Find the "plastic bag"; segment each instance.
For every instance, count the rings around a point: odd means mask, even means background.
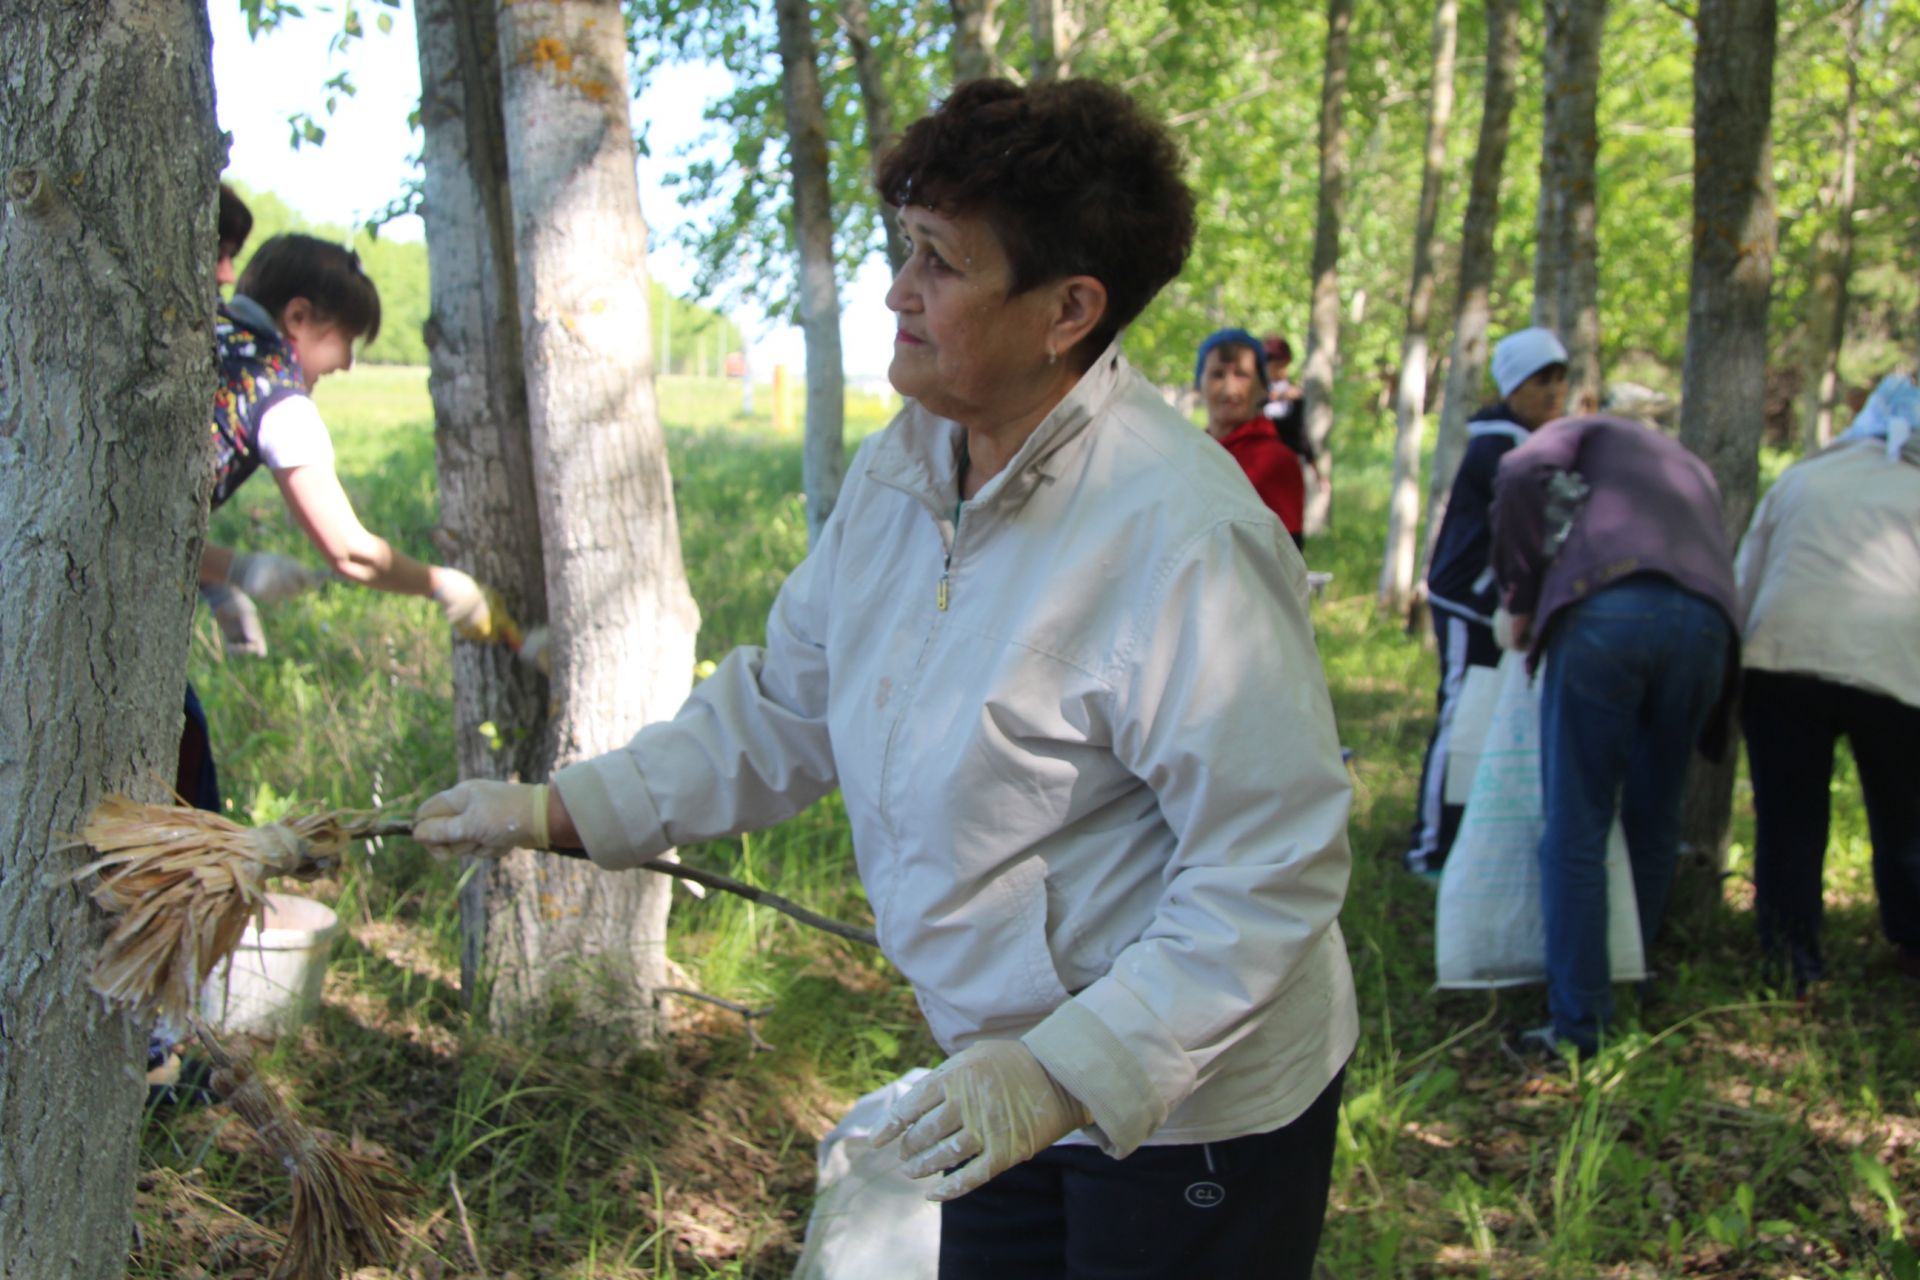
[[[892,1083],[862,1097],[819,1144],[816,1198],[793,1280],[935,1280],[938,1271],[940,1206],[925,1199],[927,1184],[905,1176],[896,1144],[876,1149],[870,1138],[885,1122],[895,1103],[929,1071],[918,1067]]]
[[[1544,828],[1537,686],[1526,675],[1524,653],[1504,654],[1499,669],[1499,692],[1483,743],[1463,820],[1441,877],[1435,928],[1436,986],[1443,988],[1486,988],[1545,982],[1546,968],[1538,848]],[[1641,930],[1623,832],[1617,818],[1609,835],[1606,863],[1609,908],[1608,943],[1613,981],[1636,981],[1646,976]]]

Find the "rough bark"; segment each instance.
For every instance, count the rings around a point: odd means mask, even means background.
[[[416,15],[422,90],[421,112],[431,312],[426,328],[435,416],[441,538],[450,562],[501,590],[516,618],[538,620],[547,614],[513,262],[513,236],[495,22],[491,11],[450,0],[417,0]],[[547,755],[545,682],[500,647],[455,642],[453,655],[455,746],[462,778],[535,779]],[[489,903],[505,906],[527,859],[510,864],[483,863],[469,874],[462,887],[462,990],[471,1001],[484,985]]]
[[[1710,466],[1720,489],[1723,519],[1731,541],[1741,537],[1757,500],[1758,456],[1764,426],[1768,311],[1776,233],[1770,133],[1777,0],[1701,0],[1697,24],[1694,118],[1694,240],[1678,439]],[[1700,870],[1724,870],[1734,771],[1734,752],[1717,765],[1696,758],[1683,815],[1683,841],[1692,869],[1677,902],[1717,902],[1717,894],[1698,890],[1691,881]]]
[[[1542,151],[1536,231],[1533,323],[1554,329],[1569,349],[1568,412],[1592,411],[1598,407],[1601,389],[1595,167],[1598,144],[1596,114],[1600,50],[1606,11],[1606,0],[1545,0]]]
[[[1067,78],[1072,74],[1071,65],[1084,24],[1083,16],[1070,0],[1029,0],[1029,18],[1034,60],[1030,82],[1036,84]]]
[[[1431,85],[1421,187],[1396,402],[1396,440],[1389,501],[1387,536],[1379,587],[1379,604],[1386,612],[1401,614],[1411,602],[1418,550],[1419,473],[1427,388],[1428,358],[1427,332],[1434,284],[1433,241],[1444,170],[1446,139],[1454,99],[1453,78],[1457,31],[1457,0],[1437,0],[1433,22]]]
[[[638,726],[676,711],[690,687],[697,613],[686,584],[650,362],[646,228],[640,211],[627,103],[625,28],[618,0],[562,0],[547,5],[499,4],[497,16],[521,338],[554,659],[550,732],[554,763],[597,754],[623,743]],[[667,973],[664,945],[669,881],[648,874],[608,875],[575,861],[522,854],[503,869],[510,892],[493,895],[486,945],[493,972],[491,1012],[508,1025],[538,1015],[565,989],[596,988],[576,1008],[617,1032],[652,1033],[655,1021],[650,992]]]
[[[1486,0],[1486,68],[1482,112],[1462,237],[1452,350],[1430,472],[1424,558],[1429,561],[1467,438],[1467,423],[1481,392],[1489,352],[1490,292],[1495,267],[1494,238],[1500,214],[1500,193],[1519,66],[1516,0]]]
[[[1349,164],[1344,113],[1352,0],[1328,0],[1324,69],[1319,132],[1319,183],[1306,355],[1302,367],[1305,434],[1318,455],[1322,475],[1330,479],[1334,464],[1328,440],[1333,426],[1333,382],[1337,364],[1340,318],[1338,263]],[[1309,535],[1326,529],[1330,513],[1331,489],[1309,490],[1304,525]]]
[[[1816,273],[1808,296],[1810,355],[1803,446],[1810,453],[1826,446],[1833,437],[1834,413],[1840,396],[1839,359],[1844,342],[1853,251],[1858,135],[1858,48],[1860,4],[1847,4],[1840,11],[1847,45],[1844,66],[1846,81],[1845,105],[1840,120],[1839,168],[1832,186],[1824,193],[1830,221],[1817,239]]]
[[[1004,74],[998,50],[1001,28],[999,9],[1000,0],[950,0],[955,24],[951,51],[955,84],[968,80]]]
[[[875,164],[894,142],[891,102],[885,83],[881,61],[874,48],[868,0],[843,0],[834,14],[847,41],[860,91],[866,127],[868,155]],[[886,254],[891,270],[897,274],[908,257],[907,243],[893,208],[884,205],[881,209]]]
[[[818,536],[837,500],[844,469],[844,378],[840,332],[840,305],[834,258],[827,125],[809,0],[775,0],[791,158],[793,235],[799,253],[801,323],[805,345],[807,378],[803,481],[810,541]]]
[[[106,1009],[86,985],[104,921],[63,873],[81,864],[80,853],[60,847],[110,789],[161,799],[177,765],[194,584],[213,477],[206,428],[214,385],[211,337],[216,189],[222,151],[213,116],[209,31],[204,9],[154,0],[100,0],[86,5],[23,0],[7,5],[0,49],[0,138],[4,138],[4,219],[0,221],[0,798],[0,1277],[120,1277],[129,1248],[147,1026]]]

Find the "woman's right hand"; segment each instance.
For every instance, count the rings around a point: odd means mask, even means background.
[[[548,785],[468,780],[427,799],[414,814],[413,839],[440,852],[463,856],[497,859],[516,849],[550,849],[548,825]]]

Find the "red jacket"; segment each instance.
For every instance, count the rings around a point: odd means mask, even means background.
[[[1242,468],[1265,504],[1273,511],[1290,534],[1299,534],[1303,528],[1305,483],[1298,455],[1282,442],[1273,423],[1263,416],[1251,420],[1234,429],[1221,441]]]

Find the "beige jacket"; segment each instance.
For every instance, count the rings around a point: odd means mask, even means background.
[[[959,427],[911,404],[856,455],[837,507],[811,555],[788,578],[769,617],[765,647],[734,650],[671,721],[648,726],[624,749],[565,769],[554,779],[595,861],[628,868],[670,846],[774,824],[840,787],[883,950],[911,981],[935,1036],[950,1053],[985,1038],[1020,1038],[1096,1118],[1087,1136],[1118,1156],[1144,1143],[1197,1143],[1268,1131],[1299,1116],[1345,1063],[1358,1034],[1353,989],[1337,917],[1347,886],[1349,785],[1307,616],[1304,563],[1228,454],[1171,410],[1114,346],[954,521]]]
[[[1739,549],[1735,567],[1747,618],[1742,663],[1750,668],[1810,675],[1884,695],[1920,708],[1920,437],[1913,437],[1898,461],[1889,460],[1883,440],[1843,441],[1790,467],[1763,497]]]

